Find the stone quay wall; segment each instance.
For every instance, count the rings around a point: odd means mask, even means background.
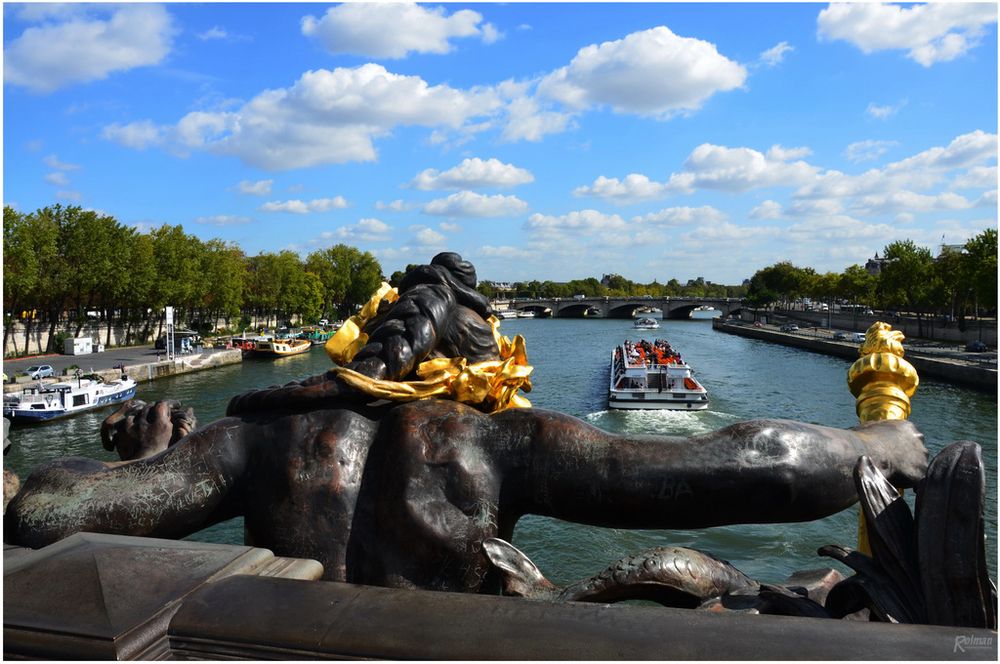
[[[947,382],[989,392],[996,392],[998,384],[996,363],[991,366],[983,362],[921,356],[908,352],[905,357],[914,367],[920,376],[931,377]],[[720,319],[713,319],[713,329],[718,331],[780,344],[819,353],[840,357],[852,361],[859,357],[858,351],[860,344],[836,341],[755,327],[747,324],[727,322]]]

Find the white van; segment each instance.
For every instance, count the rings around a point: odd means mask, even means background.
[[[863,343],[865,340],[865,333],[861,332],[853,332],[850,336],[849,340],[853,342]]]

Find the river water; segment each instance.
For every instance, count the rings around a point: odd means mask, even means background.
[[[534,406],[567,412],[609,431],[685,435],[704,433],[742,420],[760,417],[778,417],[844,428],[857,424],[853,399],[845,383],[849,361],[714,331],[708,320],[664,321],[658,331],[642,331],[644,338],[663,337],[682,353],[710,394],[710,410],[698,412],[662,411],[609,411],[606,407],[609,353],[617,342],[640,338],[627,319],[513,319],[503,321],[501,331],[507,335],[522,334],[526,339],[534,389],[528,396]],[[746,525],[687,531],[634,531],[589,527],[533,516],[522,518],[512,539],[554,583],[568,583],[590,575],[619,558],[657,545],[687,546],[707,551],[727,560],[755,579],[779,583],[795,570],[834,566],[846,573],[847,569],[815,553],[822,544],[856,545],[856,507],[819,521],[795,524]],[[997,397],[925,379],[913,399],[911,419],[923,433],[932,456],[951,441],[966,439],[980,443],[987,468],[987,552],[992,576],[996,578],[997,526]],[[230,396],[250,388],[271,386],[318,373],[330,366],[324,352],[317,347],[307,354],[270,361],[247,361],[239,365],[140,384],[137,397],[147,401],[171,398],[193,407],[201,424],[222,417]],[[117,460],[101,448],[98,427],[110,409],[33,427],[15,428],[11,433],[13,448],[4,462],[24,479],[40,462],[60,456],[79,455],[106,460]],[[242,522],[238,518],[191,536],[198,540],[242,544]],[[912,490],[906,492],[912,508]]]

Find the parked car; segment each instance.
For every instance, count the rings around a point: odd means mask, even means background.
[[[779,330],[783,332],[793,332],[799,330],[799,326],[793,323],[789,323],[781,326]]]
[[[845,341],[849,338],[847,332],[842,331],[838,331],[833,334],[833,340]]]
[[[55,375],[55,372],[52,366],[46,364],[44,365],[35,365],[28,367],[25,373],[30,379],[38,379],[46,377],[51,377]]]
[[[865,340],[865,333],[861,332],[853,332],[850,336],[849,340],[853,342],[863,343]]]
[[[965,349],[966,352],[983,352],[987,351],[987,347],[982,341],[978,340],[973,340],[966,344]]]

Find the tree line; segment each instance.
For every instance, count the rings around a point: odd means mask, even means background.
[[[884,247],[883,254],[874,273],[859,265],[851,265],[842,272],[818,273],[810,267],[802,268],[785,261],[758,270],[750,280],[745,302],[755,307],[786,306],[803,296],[833,303],[834,298],[867,305],[886,311],[905,311],[917,315],[918,335],[923,333],[924,320],[929,316],[945,316],[956,321],[963,332],[969,318],[995,317],[997,305],[997,230],[990,228],[973,237],[960,247],[945,246],[936,258],[929,249],[917,245],[911,240],[896,241]]]
[[[294,318],[311,323],[326,315],[344,317],[369,298],[383,278],[381,265],[371,254],[343,244],[310,253],[304,261],[294,251],[265,252],[249,257],[235,244],[216,239],[205,241],[184,232],[182,226],[163,225],[144,233],[118,222],[114,217],[80,207],[55,205],[26,214],[4,206],[3,288],[5,348],[13,321],[20,320],[27,326],[25,339],[36,325],[49,326],[49,351],[58,350],[62,336],[77,336],[93,314],[108,324],[108,346],[113,326],[124,326],[126,345],[148,342],[153,334],[161,334],[165,307],[174,306],[175,322],[202,332],[213,331],[219,318],[235,331],[249,326],[252,320],[280,323]],[[56,334],[60,324],[67,333]]]
[[[730,286],[712,283],[700,278],[689,281],[683,285],[676,279],[671,279],[665,283],[661,283],[656,280],[645,284],[632,281],[618,274],[611,274],[599,280],[595,277],[564,282],[542,281],[535,280],[511,283],[508,288],[499,288],[495,282],[484,281],[479,284],[478,290],[489,298],[569,298],[575,295],[584,295],[588,297],[681,297],[740,298],[744,296],[747,289],[746,285]]]

